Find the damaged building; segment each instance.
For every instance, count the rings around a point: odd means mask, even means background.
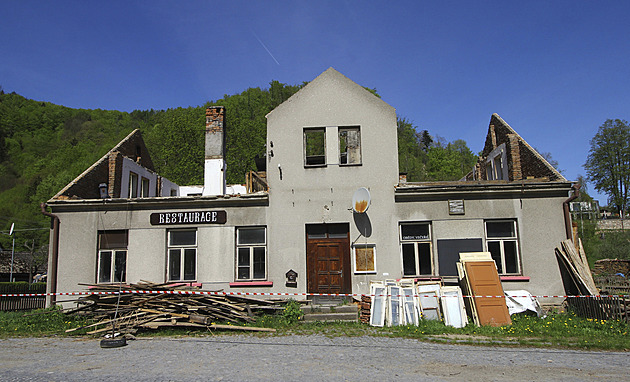
[[[206,112],[204,185],[181,187],[156,173],[139,131],[134,132],[46,203],[53,221],[49,267],[49,292],[82,291],[80,284],[148,281],[190,283],[211,291],[242,292],[368,294],[371,281],[389,279],[438,280],[457,283],[456,263],[460,252],[491,252],[505,289],[527,290],[535,295],[561,295],[565,293],[553,248],[572,235],[568,203],[574,187],[500,117],[492,114],[482,156],[467,178],[456,182],[407,183],[398,173],[396,109],[335,70],[331,67],[267,115],[267,152],[264,172],[249,174],[246,187],[225,185],[225,135],[230,130],[223,106],[210,107]],[[352,204],[358,196],[363,205]]]

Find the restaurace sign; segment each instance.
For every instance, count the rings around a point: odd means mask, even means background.
[[[152,225],[167,225],[190,224],[225,224],[227,219],[227,215],[226,211],[188,211],[184,212],[170,212],[152,213],[150,216],[150,221]]]

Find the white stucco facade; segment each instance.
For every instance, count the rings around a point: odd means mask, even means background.
[[[453,249],[478,247],[486,252],[495,244],[507,252],[502,278],[505,290],[524,289],[535,295],[559,295],[564,293],[553,249],[566,239],[563,206],[571,187],[569,182],[522,181],[460,182],[433,184],[399,184],[396,113],[393,107],[331,68],[267,115],[267,172],[268,192],[246,194],[242,188],[226,189],[224,178],[213,176],[224,173],[224,159],[211,159],[204,188],[180,187],[178,195],[135,199],[81,200],[51,200],[48,204],[60,220],[57,291],[69,292],[85,289],[78,284],[116,280],[107,270],[108,265],[114,273],[119,267],[109,257],[118,251],[125,254],[124,274],[126,283],[144,280],[159,282],[175,281],[200,284],[207,290],[285,292],[299,294],[332,291],[353,294],[369,293],[369,281],[402,278],[455,280],[451,274],[443,274],[450,266]],[[370,191],[371,205],[365,214],[352,212],[352,196],[361,186]],[[508,239],[494,237],[487,232],[494,222],[513,228]],[[413,241],[401,233],[403,228],[425,230]],[[223,217],[216,221],[193,219],[214,212]],[[298,273],[297,283],[287,283],[286,274],[290,269]],[[119,248],[106,241],[116,237],[124,237]],[[177,232],[192,234],[178,245]],[[409,256],[409,247],[423,253],[414,258]],[[368,259],[358,265],[357,249]],[[123,173],[122,190],[130,187]],[[128,170],[142,174],[131,162]]]

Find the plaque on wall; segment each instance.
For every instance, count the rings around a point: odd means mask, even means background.
[[[150,223],[153,225],[169,225],[192,224],[225,224],[227,220],[227,215],[226,211],[219,210],[221,211],[196,211],[174,212],[166,212],[152,213],[150,216]]]
[[[464,205],[464,201],[462,200],[450,200],[448,201],[449,207],[449,214],[452,215],[463,215],[465,214]]]

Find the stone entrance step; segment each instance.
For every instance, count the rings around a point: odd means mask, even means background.
[[[314,305],[310,304],[302,307],[304,313],[303,322],[324,321],[335,321],[354,322],[358,321],[358,306],[354,304],[340,305]]]

